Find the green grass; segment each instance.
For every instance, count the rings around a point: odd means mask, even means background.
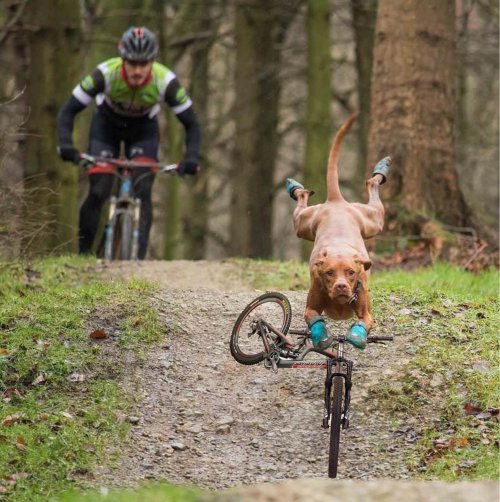
[[[154,287],[144,282],[105,282],[92,275],[93,261],[64,257],[40,261],[30,265],[19,263],[0,266],[0,392],[3,398],[0,402],[0,493],[16,501],[30,501],[44,500],[74,485],[94,464],[106,457],[106,447],[125,439],[128,428],[125,416],[133,407],[133,396],[126,395],[119,385],[123,349],[134,350],[138,359],[146,345],[160,339],[161,331],[156,313],[147,303],[147,297]],[[90,339],[90,331],[101,328],[109,335],[103,340]]]
[[[494,270],[475,275],[445,264],[438,264],[432,268],[409,272],[396,271],[372,276],[371,286],[374,296],[375,319],[389,319],[386,323],[397,335],[408,338],[412,357],[402,380],[395,382],[383,382],[374,391],[379,398],[385,398],[386,405],[398,413],[404,423],[405,416],[417,418],[422,424],[422,438],[415,446],[408,459],[408,463],[419,477],[448,480],[471,479],[498,479],[500,465],[498,448],[500,433],[497,411],[500,407],[499,308],[499,273]],[[474,405],[476,412],[491,413],[491,417],[478,418],[474,415],[467,415],[465,409]]]
[[[84,494],[73,492],[68,492],[56,500],[59,502],[195,502],[202,499],[207,501],[207,498],[201,496],[201,492],[193,488],[171,485],[163,483],[152,483],[144,486],[136,490],[107,490],[103,492],[91,492]]]

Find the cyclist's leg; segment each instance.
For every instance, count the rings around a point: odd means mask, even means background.
[[[114,179],[113,175],[115,168],[110,165],[100,165],[89,169],[89,191],[87,196],[80,209],[79,230],[79,249],[80,253],[90,253],[98,226],[102,207],[110,195]],[[89,152],[91,155],[104,157],[114,157],[118,156],[120,142],[119,137],[114,130],[113,124],[108,121],[104,115],[98,111],[93,117],[90,129],[89,138]]]
[[[110,194],[112,187],[114,178],[112,174],[99,173],[89,175],[89,191],[87,196],[80,209],[79,232],[79,252],[83,254],[90,253],[99,222],[101,210],[103,206]]]
[[[133,173],[134,191],[135,195],[141,200],[141,209],[139,227],[138,259],[143,260],[146,255],[153,215],[151,195],[155,176],[154,171],[148,168],[142,169],[134,169]],[[155,118],[142,121],[140,127],[134,127],[133,133],[130,140],[125,142],[125,149],[127,157],[137,161],[147,162],[148,161],[157,161],[159,144],[159,135],[158,124]]]

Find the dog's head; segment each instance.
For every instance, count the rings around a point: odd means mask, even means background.
[[[366,272],[371,266],[371,261],[364,258],[358,255],[350,256],[324,254],[313,262],[311,271],[313,278],[328,295],[331,300],[337,303],[342,304],[348,303],[355,291],[358,280],[364,282],[366,281]]]

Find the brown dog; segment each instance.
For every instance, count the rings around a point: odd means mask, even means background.
[[[360,348],[364,348],[367,333],[373,325],[373,321],[367,283],[371,262],[364,241],[378,234],[383,229],[384,217],[384,208],[379,196],[379,185],[385,181],[390,161],[388,157],[376,166],[384,163],[382,170],[375,168],[373,177],[367,181],[369,199],[368,204],[350,203],[345,200],[340,192],[338,176],[338,164],[340,148],[343,139],[358,114],[351,116],[340,129],[335,136],[329,156],[327,178],[327,200],[323,204],[307,207],[309,197],[311,192],[292,180],[288,181],[297,184],[289,192],[292,198],[297,199],[297,205],[293,213],[293,221],[297,237],[315,242],[309,264],[311,280],[304,317],[311,327],[315,319],[324,322],[320,316],[324,313],[333,320],[344,320],[356,315],[361,322],[357,323],[363,333],[365,341],[361,340],[359,344],[347,339]]]

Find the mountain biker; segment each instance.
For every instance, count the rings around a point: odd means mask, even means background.
[[[72,137],[75,116],[83,110],[95,99],[97,107],[91,123],[89,135],[89,153],[94,156],[116,158],[120,153],[120,144],[124,142],[126,158],[141,162],[158,161],[159,131],[157,115],[163,102],[168,104],[185,129],[185,156],[178,166],[179,175],[195,175],[199,169],[199,155],[201,136],[199,124],[190,98],[172,70],[155,61],[158,53],[158,45],[155,35],[145,27],[130,27],[122,36],[118,46],[119,57],[114,57],[101,63],[73,89],[72,94],[59,111],[57,128],[59,143],[58,152],[62,160],[79,163],[81,153],[75,148]],[[90,253],[99,222],[101,210],[111,191],[116,167],[111,164],[100,163],[88,169],[89,181],[89,192],[80,209],[79,230],[79,253]],[[138,258],[145,259],[152,219],[151,191],[154,179],[154,170],[146,167],[133,170],[134,193],[141,201]]]

